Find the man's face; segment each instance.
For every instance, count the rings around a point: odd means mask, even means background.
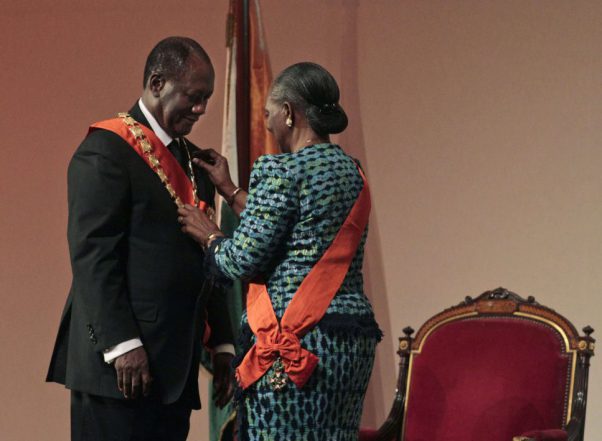
[[[184,72],[180,78],[167,80],[159,92],[157,111],[155,116],[162,127],[171,137],[175,138],[187,135],[201,115],[205,113],[208,101],[213,92],[214,84],[214,73],[212,65],[195,56],[193,54],[188,61]]]

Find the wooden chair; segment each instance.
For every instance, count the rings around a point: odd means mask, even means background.
[[[593,329],[588,326],[583,329],[585,336],[580,336],[573,325],[565,318],[551,309],[537,303],[533,297],[525,299],[503,288],[483,293],[475,299],[468,297],[458,305],[447,309],[430,318],[413,337],[414,330],[408,327],[403,330],[405,336],[399,339],[399,375],[393,404],[387,420],[378,430],[362,429],[359,441],[528,441],[570,441],[583,440],[586,408],[589,362],[594,351],[595,341],[591,336]]]

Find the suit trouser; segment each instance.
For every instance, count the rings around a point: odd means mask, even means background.
[[[124,400],[102,397],[76,391],[71,391],[71,435],[72,441],[186,441],[189,430],[191,407],[179,401],[173,404],[166,405],[155,399]]]

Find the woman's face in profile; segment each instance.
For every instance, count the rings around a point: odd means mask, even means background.
[[[290,152],[290,146],[288,141],[290,129],[285,123],[286,119],[284,106],[278,104],[269,97],[266,102],[264,110],[264,113],[266,121],[266,127],[272,134],[275,138],[276,142],[283,152]]]

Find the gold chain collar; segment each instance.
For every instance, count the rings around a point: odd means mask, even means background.
[[[173,188],[159,161],[155,156],[152,145],[140,127],[138,122],[127,113],[118,113],[118,117],[122,119],[130,131],[134,136],[140,148],[148,159],[149,162],[174,201],[179,208],[184,205],[182,201]],[[200,202],[197,194],[197,189],[195,176],[192,164],[191,156],[186,141],[182,138],[188,158],[188,165],[191,175],[191,181],[193,190],[195,206]]]

